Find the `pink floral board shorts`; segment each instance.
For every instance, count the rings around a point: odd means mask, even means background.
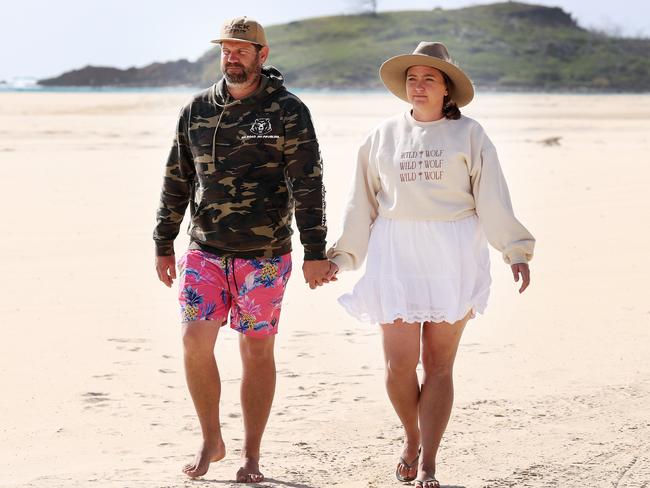
[[[265,337],[277,333],[282,301],[286,285],[291,273],[292,266],[290,253],[277,257],[248,259],[218,256],[199,250],[189,250],[178,260],[179,274],[179,298],[182,322],[201,320],[216,321],[220,327],[225,324],[230,311],[230,327],[248,336],[257,337]]]

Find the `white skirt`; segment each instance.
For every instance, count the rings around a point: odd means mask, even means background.
[[[412,221],[377,218],[371,230],[365,273],[351,292],[340,297],[339,302],[354,317],[365,322],[385,324],[401,318],[404,322],[454,322],[463,318],[470,312],[483,313],[487,305],[491,281],[489,254],[487,242],[478,218],[474,215],[457,221]]]

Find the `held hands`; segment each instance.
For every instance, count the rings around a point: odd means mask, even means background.
[[[307,282],[312,290],[329,282],[337,280],[336,274],[338,271],[338,266],[330,260],[310,260],[308,261],[304,261],[302,268],[306,284]]]
[[[519,277],[521,274],[522,282],[519,291],[520,295],[529,286],[530,282],[530,272],[529,267],[527,263],[512,264],[511,267],[513,273],[514,281],[517,282],[519,281]]]
[[[332,262],[327,260],[313,260],[303,262],[303,273],[305,278],[305,282],[309,284],[310,288],[313,289],[329,282],[337,280],[336,275],[338,271],[338,266]],[[155,261],[155,267],[159,280],[168,287],[172,286],[173,282],[176,278],[175,255],[169,256],[156,256]]]
[[[169,256],[156,256],[155,261],[155,265],[157,274],[160,281],[168,287],[171,287],[174,279],[176,279],[176,274],[175,255]]]

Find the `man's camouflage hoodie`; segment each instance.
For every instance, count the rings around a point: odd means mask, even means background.
[[[291,251],[291,224],[293,207],[306,260],[325,259],[326,220],[321,157],[309,110],[298,98],[285,89],[281,73],[273,67],[262,67],[261,86],[252,96],[236,101],[227,92],[224,79],[197,95],[181,111],[173,145],[167,161],[154,235],[157,255],[174,255],[173,242],[179,231],[186,208],[190,204],[191,221],[189,226],[190,248],[208,251],[214,254],[245,258],[278,256]]]

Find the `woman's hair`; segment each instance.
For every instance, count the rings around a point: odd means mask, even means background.
[[[443,116],[448,119],[456,120],[460,118],[461,114],[460,110],[455,101],[454,102],[450,95],[445,95],[443,102]],[[446,73],[441,71],[443,75],[447,90],[448,93],[451,93],[451,88],[453,85],[453,83]]]

